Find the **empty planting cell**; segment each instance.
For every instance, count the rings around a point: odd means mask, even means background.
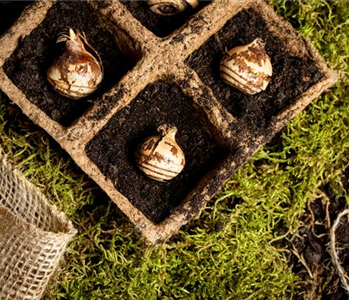
[[[195,70],[203,82],[211,88],[215,96],[231,114],[239,120],[239,126],[255,135],[266,134],[271,118],[294,102],[296,98],[321,79],[323,75],[319,70],[315,62],[309,57],[298,57],[291,55],[287,48],[291,47],[268,29],[267,22],[255,9],[244,9],[226,23],[224,27],[203,44],[200,48],[189,56],[186,63]],[[266,90],[256,95],[246,95],[225,83],[220,79],[219,66],[226,49],[228,50],[236,46],[250,44],[255,38],[262,38],[266,44],[266,50],[271,59],[273,70],[272,80]]]
[[[172,16],[162,16],[155,13],[150,10],[147,1],[129,0],[122,0],[121,2],[123,3],[135,18],[141,22],[143,26],[144,26],[151,31],[156,35],[160,37],[164,37],[169,35],[175,30],[181,27],[192,15],[196,13],[205,6],[212,1],[199,1],[199,5],[195,8],[188,7],[187,9],[182,12]]]
[[[86,1],[58,1],[49,10],[43,22],[19,43],[18,47],[12,55],[4,64],[4,70],[7,75],[20,90],[27,96],[28,100],[36,105],[50,117],[62,125],[67,126],[82,115],[87,108],[96,101],[109,89],[118,82],[121,78],[131,67],[131,65],[118,48],[113,37],[103,26],[98,20],[97,12]],[[53,89],[46,79],[46,73],[49,66],[65,49],[65,43],[55,43],[60,33],[68,33],[69,28],[85,33],[88,41],[100,55],[104,68],[104,78],[101,85],[97,91],[90,95],[80,100],[72,100],[61,95]]]
[[[152,222],[158,223],[165,219],[178,204],[192,191],[202,178],[217,166],[226,156],[225,148],[220,141],[215,140],[215,136],[211,130],[204,114],[198,109],[193,106],[193,99],[183,93],[176,84],[162,80],[149,85],[128,105],[115,114],[106,126],[92,139],[86,147],[86,152],[88,156],[99,168],[104,175],[114,183],[116,189],[123,195]],[[163,124],[168,124],[179,128],[175,139],[185,154],[186,162],[185,168],[177,177],[166,183],[158,182],[147,177],[137,168],[135,161],[135,151],[145,138],[157,134],[156,128]]]

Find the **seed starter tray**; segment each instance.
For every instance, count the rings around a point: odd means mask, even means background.
[[[207,203],[246,160],[273,137],[283,126],[307,106],[311,101],[336,82],[336,75],[307,41],[295,33],[291,25],[282,19],[262,0],[213,1],[201,4],[198,10],[188,13],[169,29],[159,31],[158,18],[143,20],[147,12],[136,14],[135,5],[146,11],[145,2],[133,3],[110,1],[37,1],[32,4],[0,40],[0,87],[22,110],[26,115],[43,128],[67,151],[75,161],[110,197],[132,221],[150,243],[157,244],[165,241],[200,212]],[[46,69],[61,49],[54,43],[59,33],[65,31],[69,27],[83,31],[101,56],[105,70],[105,78],[100,90],[85,99],[77,101],[67,99],[56,93],[46,81]],[[274,74],[271,83],[265,92],[250,97],[222,83],[219,77],[219,62],[226,48],[248,43],[260,36],[266,43],[266,49],[272,60]],[[134,157],[135,148],[146,137],[155,134],[158,126],[165,123],[178,127],[177,141],[185,154],[187,163],[183,172],[169,183],[159,183],[144,176],[135,166]]]

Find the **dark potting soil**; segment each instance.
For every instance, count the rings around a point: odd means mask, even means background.
[[[220,147],[210,135],[203,117],[192,105],[192,99],[183,93],[177,85],[166,81],[160,81],[150,84],[126,107],[117,113],[109,122],[90,142],[86,148],[86,152],[90,159],[98,166],[102,173],[114,183],[117,190],[121,192],[125,197],[151,221],[158,223],[168,216],[171,212],[209,171],[224,157],[224,149]],[[163,124],[175,125],[178,129],[176,140],[184,152],[186,159],[186,165],[184,169],[177,177],[166,183],[157,182],[145,176],[135,165],[134,153],[137,147],[146,137],[157,134],[156,128]]]
[[[181,27],[192,15],[196,13],[206,5],[212,2],[207,0],[199,1],[199,5],[196,9],[189,8],[185,10],[185,11],[173,16],[162,16],[154,13],[148,8],[147,1],[129,0],[120,0],[127,8],[135,18],[141,22],[145,27],[151,31],[156,35],[160,37],[164,37],[169,35],[175,30]]]
[[[286,45],[278,38],[270,32],[263,18],[253,9],[240,11],[235,17],[228,21],[224,27],[214,35],[196,51],[189,56],[186,62],[189,66],[195,70],[203,82],[211,88],[215,96],[231,114],[239,120],[241,125],[244,125],[249,131],[257,136],[263,132],[267,128],[271,118],[291,104],[296,98],[319,80],[323,75],[316,66],[315,62],[308,57],[304,58],[291,56],[287,51]],[[225,52],[225,49],[230,49],[236,46],[247,44],[251,42],[258,37],[263,39],[266,43],[266,51],[271,58],[273,69],[273,73],[272,80],[268,87],[265,91],[253,96],[246,95],[234,88],[227,85],[220,79],[219,70],[220,61]]]
[[[43,22],[28,36],[23,39],[14,53],[5,63],[4,68],[7,75],[14,83],[17,87],[23,91],[29,100],[36,105],[54,120],[65,126],[69,125],[84,113],[91,104],[97,101],[99,97],[119,81],[124,74],[131,68],[131,64],[125,58],[116,45],[113,37],[98,21],[96,13],[88,3],[84,1],[58,1],[48,12]],[[71,100],[61,95],[53,89],[46,79],[46,72],[49,66],[53,61],[64,49],[64,43],[55,44],[58,36],[61,32],[68,32],[68,27],[85,33],[89,42],[101,56],[104,68],[104,78],[101,85],[97,91],[89,96],[79,100]]]

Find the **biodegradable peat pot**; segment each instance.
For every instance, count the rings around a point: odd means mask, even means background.
[[[289,121],[325,90],[336,82],[336,74],[326,66],[323,60],[306,40],[296,34],[291,25],[283,20],[263,1],[237,1],[215,1],[201,5],[187,21],[180,17],[176,26],[166,31],[156,32],[157,19],[142,25],[147,12],[136,14],[132,3],[122,3],[118,1],[64,2],[39,1],[28,8],[9,31],[0,39],[0,88],[36,123],[45,129],[72,157],[75,161],[110,197],[133,222],[150,243],[154,244],[164,242],[183,225],[199,214],[205,205],[247,159],[269,140]],[[68,27],[84,31],[91,44],[100,53],[105,69],[105,79],[100,89],[85,99],[74,101],[65,98],[56,93],[45,79],[46,69],[58,51],[55,42],[57,35]],[[247,96],[223,83],[219,77],[219,62],[224,53],[224,49],[248,43],[260,36],[266,43],[266,49],[272,60],[274,75],[266,91],[253,96]],[[155,134],[158,126],[165,123],[178,127],[177,141],[185,153],[187,165],[180,175],[168,183],[160,183],[146,177],[135,167],[134,152],[137,146],[145,137]]]

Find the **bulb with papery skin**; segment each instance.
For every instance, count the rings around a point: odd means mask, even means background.
[[[220,77],[225,83],[238,89],[246,94],[253,95],[266,90],[267,87],[271,80],[272,74],[272,67],[271,60],[265,49],[265,44],[259,37],[250,44],[236,47],[227,52],[222,59],[220,65]]]
[[[175,15],[184,11],[187,9],[192,8],[192,9],[196,8],[199,4],[198,0],[148,0],[147,3],[151,11],[159,15],[166,16],[170,16]]]
[[[98,54],[87,41],[86,37],[78,32],[76,34],[71,28],[69,31],[69,35],[61,35],[56,42],[65,42],[66,46],[65,50],[61,56],[57,58],[47,70],[47,80],[51,83],[55,90],[64,96],[73,99],[79,99],[87,96],[95,91],[99,86],[103,78],[103,68],[101,60]],[[88,46],[89,51],[86,50],[86,46]]]
[[[158,127],[159,135],[148,137],[138,148],[135,155],[137,165],[141,171],[143,171],[148,177],[161,182],[165,182],[170,180],[177,176],[183,169],[185,165],[185,157],[183,151],[177,143],[175,139],[177,131],[177,127],[172,127],[165,125]]]

